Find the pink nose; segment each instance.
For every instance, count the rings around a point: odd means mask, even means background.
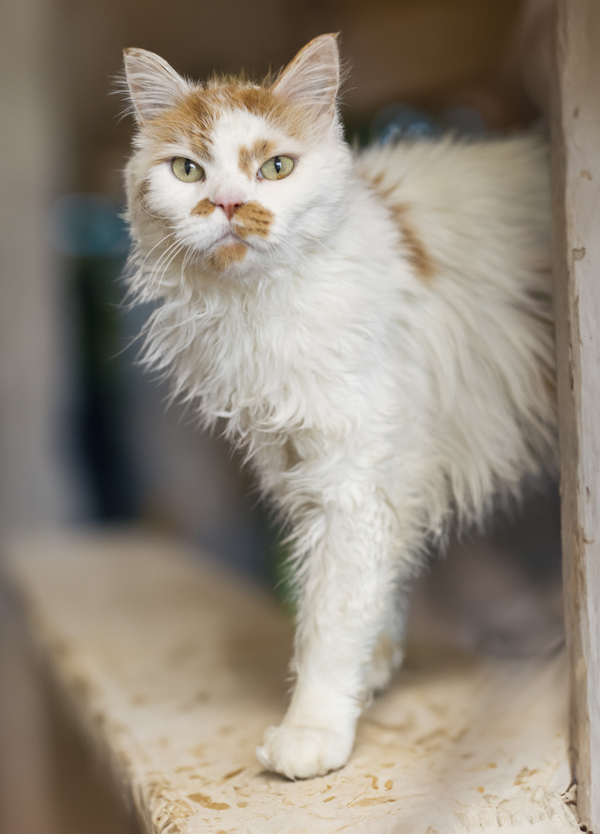
[[[226,201],[218,201],[214,204],[222,208],[228,219],[231,220],[235,211],[243,204],[240,202]]]

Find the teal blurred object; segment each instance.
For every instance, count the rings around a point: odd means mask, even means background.
[[[52,244],[58,252],[68,257],[109,257],[122,259],[127,256],[130,241],[126,224],[115,205],[104,195],[93,193],[75,193],[62,196],[56,200],[50,214],[49,233]]]
[[[77,344],[75,348],[76,371],[74,405],[70,419],[69,442],[87,481],[91,497],[91,512],[94,519],[101,521],[129,520],[138,514],[140,501],[137,475],[128,439],[130,428],[128,393],[124,374],[129,361],[122,356],[127,340],[122,330],[121,306],[125,293],[121,278],[130,245],[127,228],[118,208],[101,194],[80,193],[64,195],[55,202],[50,215],[49,234],[55,249],[65,257],[69,268]]]

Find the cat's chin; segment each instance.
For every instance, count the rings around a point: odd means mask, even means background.
[[[256,246],[251,242],[244,241],[235,235],[227,235],[221,238],[208,249],[202,252],[200,271],[204,273],[207,279],[211,277],[219,283],[230,281],[237,283],[247,285],[259,280],[266,278],[277,265],[277,261],[273,261],[271,253],[267,254],[262,247]]]
[[[219,274],[233,274],[238,275],[246,271],[248,265],[248,261],[250,246],[235,235],[228,233],[215,244],[205,256],[205,262],[206,266],[211,272],[215,272]]]

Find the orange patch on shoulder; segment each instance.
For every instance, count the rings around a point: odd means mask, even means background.
[[[209,216],[214,211],[216,207],[208,198],[204,198],[192,209],[191,214],[193,216],[201,216],[199,217]]]
[[[245,258],[247,253],[247,248],[245,244],[240,241],[220,246],[213,252],[209,255],[208,260],[209,265],[217,271],[222,272],[234,264],[242,262]]]
[[[410,219],[410,205],[403,203],[395,203],[392,198],[398,183],[393,183],[384,188],[384,173],[380,172],[366,181],[373,187],[377,194],[387,206],[400,232],[403,253],[413,267],[418,277],[426,283],[430,283],[436,272],[435,262],[418,233]]]
[[[251,201],[240,206],[236,211],[233,218],[236,233],[240,238],[245,239],[251,236],[256,236],[264,238],[268,237],[269,233],[274,217],[273,212],[266,208],[256,201]]]
[[[389,200],[394,191],[396,187],[396,184],[391,185],[384,189],[382,183],[383,185],[384,174],[381,172],[376,175],[370,180],[370,184],[373,185],[376,191],[381,198],[385,201]]]
[[[275,154],[276,147],[273,142],[266,140],[257,140],[250,148],[246,147],[241,147],[239,151],[239,160],[238,162],[240,170],[249,177],[254,177],[258,168],[265,162]]]
[[[422,280],[429,283],[435,274],[435,265],[433,260],[422,240],[409,220],[410,208],[406,204],[390,205],[391,213],[400,230],[405,254],[418,276]]]

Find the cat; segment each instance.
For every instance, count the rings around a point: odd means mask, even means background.
[[[146,362],[173,376],[175,394],[193,404],[207,427],[224,420],[226,436],[243,448],[262,488],[290,529],[298,604],[291,703],[280,725],[268,728],[256,755],[264,767],[293,779],[312,777],[344,766],[352,752],[357,719],[371,693],[384,687],[401,661],[410,589],[432,543],[442,542],[451,526],[480,525],[497,497],[518,497],[523,478],[557,470],[557,448],[549,229],[549,176],[545,141],[529,136],[474,142],[448,137],[351,150],[344,140],[338,107],[340,64],[335,34],[314,38],[278,76],[258,85],[242,78],[215,78],[201,85],[182,78],[159,56],[138,48],[125,51],[125,78],[137,129],[126,174],[129,222],[134,243],[130,289],[139,300],[160,302],[146,324]]]

